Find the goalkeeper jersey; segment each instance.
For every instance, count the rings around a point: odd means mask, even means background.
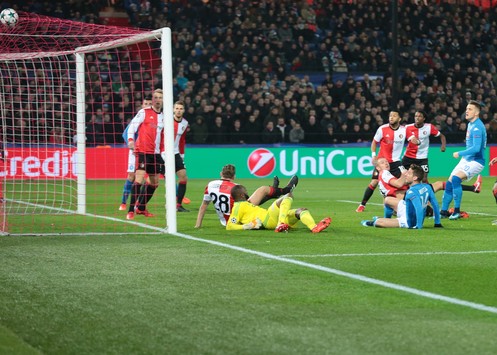
[[[265,227],[270,216],[267,209],[254,205],[247,201],[242,201],[240,202],[235,202],[232,209],[226,228],[228,230],[243,230],[243,225],[251,222],[258,217],[262,222]]]

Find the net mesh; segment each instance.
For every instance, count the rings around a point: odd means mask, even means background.
[[[2,157],[0,164],[1,193],[0,230],[13,234],[85,232],[124,232],[137,230],[122,223],[127,212],[119,211],[124,181],[127,175],[128,151],[122,137],[123,129],[141,107],[143,98],[152,94],[154,88],[161,87],[160,42],[158,38],[140,41],[129,41],[130,37],[148,33],[135,29],[90,24],[58,19],[21,12],[19,22],[12,28],[0,26],[0,85],[1,137]],[[77,135],[77,76],[75,58],[75,51],[84,52],[85,123],[86,129],[83,135]],[[86,147],[85,216],[75,214],[79,203],[76,159],[77,145],[82,138]]]
[[[60,52],[72,52],[75,48],[108,42],[120,38],[127,38],[134,34],[139,34],[145,32],[135,28],[127,28],[115,26],[105,26],[49,17],[31,13],[19,12],[19,22],[14,27],[0,26],[0,33],[2,33],[0,40],[1,53],[40,53],[57,51]]]

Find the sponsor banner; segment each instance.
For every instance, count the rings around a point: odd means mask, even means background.
[[[290,177],[296,174],[301,177],[312,178],[320,178],[371,177],[373,170],[370,147],[312,147],[300,146],[298,147],[273,147],[213,148],[188,148],[186,157],[188,176],[194,178],[214,178],[218,176],[223,165],[230,163],[236,165],[238,178],[264,177],[277,175],[281,177]],[[458,146],[447,147],[445,152],[440,151],[439,146],[433,145],[429,154],[430,176],[443,178],[448,176],[459,160],[452,157],[452,153],[465,148]],[[484,176],[488,175],[488,166],[481,172]],[[194,154],[200,149],[201,155]],[[493,174],[497,175],[497,171]]]
[[[235,164],[238,178],[263,178],[277,175],[282,178],[296,175],[307,178],[321,178],[370,177],[373,170],[369,147],[256,147],[222,147],[192,146],[187,148],[185,161],[189,178],[213,179],[218,177],[224,164]],[[5,152],[5,160],[0,162],[0,178],[31,179],[42,178],[76,178],[77,164],[77,156],[75,148],[29,148],[7,148]],[[87,148],[86,153],[87,157],[86,174],[88,179],[120,179],[126,177],[128,149],[124,148]],[[452,157],[453,152],[461,149],[461,147],[448,147],[446,152],[442,153],[436,145],[430,149],[430,177],[447,177],[459,160]],[[497,165],[489,170],[487,165],[482,174],[497,176]],[[497,146],[493,146],[488,149],[490,157],[497,157]]]
[[[249,154],[247,162],[249,173],[257,177],[265,177],[271,174],[275,170],[276,164],[276,160],[274,154],[270,151],[264,148],[258,148]]]
[[[71,178],[76,179],[77,165],[77,156],[76,149],[72,147],[49,148],[32,146],[24,148],[7,148],[4,153],[5,159],[0,164],[0,178],[25,179],[48,178]],[[126,174],[128,154],[128,149],[124,148],[89,148],[86,150],[87,160],[86,173],[88,179],[105,179],[126,178]]]
[[[213,148],[188,148],[186,157],[188,176],[192,178],[214,178],[218,176],[223,165],[230,163],[236,165],[238,178],[265,177],[277,175],[281,177],[290,177],[296,174],[301,177],[316,178],[371,177],[373,170],[372,160],[369,147],[301,147],[271,147]],[[433,145],[430,150],[430,177],[448,177],[453,168],[457,165],[459,160],[452,157],[453,152],[464,149],[460,146],[448,147],[445,152],[441,152],[438,146]],[[488,167],[484,167],[483,175],[488,175]]]
[[[28,147],[24,148],[9,148],[4,151],[5,158],[0,170],[0,177],[20,179],[52,178],[75,177],[76,166],[75,161],[75,149],[55,148],[49,148]]]

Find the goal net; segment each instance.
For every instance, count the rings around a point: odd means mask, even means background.
[[[59,234],[114,233],[163,232],[166,225],[165,196],[158,189],[148,208],[158,218],[137,218],[132,222],[126,221],[126,210],[119,210],[123,201],[123,190],[127,174],[129,152],[122,137],[123,130],[141,107],[143,99],[152,95],[153,89],[163,88],[163,77],[172,82],[168,71],[164,71],[162,61],[170,52],[170,29],[150,31],[69,21],[21,12],[18,24],[12,28],[0,25],[0,131],[0,232],[12,234]],[[172,95],[164,91],[164,112],[172,112]],[[163,39],[168,41],[165,53]]]

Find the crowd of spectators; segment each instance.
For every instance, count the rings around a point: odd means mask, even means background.
[[[117,9],[125,9],[133,27],[148,29],[171,27],[173,35],[174,100],[183,100],[187,106],[186,119],[191,123],[187,142],[195,144],[259,144],[288,143],[329,144],[370,142],[377,127],[387,121],[389,111],[396,108],[404,118],[404,123],[412,123],[416,109],[426,111],[430,120],[446,135],[449,143],[463,143],[465,135],[464,113],[467,101],[474,98],[484,104],[481,117],[488,130],[488,143],[497,143],[497,62],[497,8],[485,10],[462,1],[399,1],[398,26],[399,69],[398,102],[393,104],[391,1],[365,0],[306,0],[302,1],[274,0],[244,1],[222,0],[156,1],[125,0],[112,5]],[[109,3],[91,0],[75,1],[81,7],[45,2],[40,6],[27,9],[84,22],[99,23],[98,12]],[[118,132],[131,116],[118,119],[111,117],[107,125]],[[119,142],[119,133],[99,141],[88,141],[95,144]],[[149,77],[149,90],[162,81],[160,75]],[[138,97],[130,97],[131,103],[139,103]],[[94,126],[90,119],[88,131],[94,131]]]

